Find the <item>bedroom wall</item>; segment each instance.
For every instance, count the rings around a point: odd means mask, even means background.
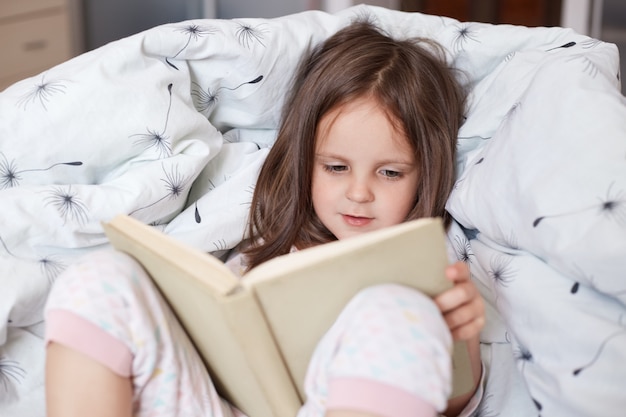
[[[604,0],[604,5],[602,15],[602,21],[600,38],[605,41],[615,43],[618,47],[620,51],[622,82],[622,94],[626,95],[626,81],[623,80],[626,75],[626,2],[623,0]]]
[[[94,49],[111,41],[125,37],[160,24],[179,21],[203,16],[205,4],[211,4],[203,0],[109,0],[83,0],[84,32],[86,50]]]

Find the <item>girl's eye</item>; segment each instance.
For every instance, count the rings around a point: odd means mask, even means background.
[[[386,170],[386,169],[380,171],[382,175],[388,178],[399,178],[403,175],[400,172],[391,170]]]
[[[347,166],[343,165],[324,165],[324,170],[325,170],[332,173],[337,173],[346,171],[348,168]]]

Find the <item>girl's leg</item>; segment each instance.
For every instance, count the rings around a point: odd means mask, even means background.
[[[307,400],[297,417],[351,417],[380,416],[384,417],[433,416],[445,409],[451,386],[451,362],[450,357],[452,342],[447,326],[434,302],[429,298],[414,290],[398,285],[384,285],[367,288],[350,301],[333,326],[318,345],[309,366],[305,383]]]
[[[47,399],[49,416],[57,415],[66,417],[90,415],[173,417],[187,415],[214,417],[226,417],[232,411],[229,406],[224,407],[199,356],[171,311],[146,273],[131,257],[115,251],[101,251],[89,255],[82,261],[74,265],[58,278],[50,294],[46,310],[48,352],[47,357]],[[101,411],[110,414],[94,414]]]

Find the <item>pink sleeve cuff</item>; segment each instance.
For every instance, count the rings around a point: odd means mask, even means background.
[[[133,355],[126,345],[93,323],[69,311],[56,309],[47,311],[46,316],[46,345],[51,342],[58,343],[75,350],[91,358],[107,367],[117,374],[123,377],[131,377]]]
[[[337,409],[361,411],[379,415],[383,417],[404,417],[427,416],[436,416],[436,410],[432,404],[400,388],[379,382],[361,378],[333,378],[329,383],[329,393],[326,406],[327,410]]]

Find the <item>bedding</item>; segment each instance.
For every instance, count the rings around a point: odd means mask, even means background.
[[[333,15],[314,11],[270,19],[195,20],[162,25],[91,51],[16,84],[0,93],[0,406],[1,416],[44,416],[44,358],[42,309],[50,286],[61,271],[82,254],[108,245],[99,223],[123,211],[201,249],[215,253],[235,246],[242,238],[255,177],[274,138],[283,99],[301,54],[355,18],[368,17],[393,35],[429,37],[440,42],[470,93],[469,108],[458,138],[458,179],[447,206],[456,221],[449,234],[456,257],[467,262],[487,305],[488,323],[480,338],[487,374],[486,393],[477,416],[623,416],[626,405],[626,105],[620,90],[619,57],[616,47],[562,28],[533,28],[457,21],[447,18],[359,5]]]

